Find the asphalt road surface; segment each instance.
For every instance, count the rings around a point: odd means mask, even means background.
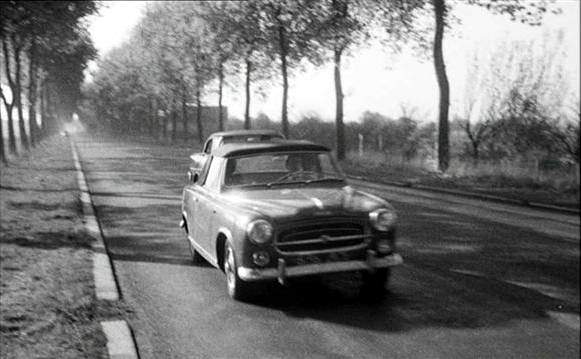
[[[252,304],[236,302],[228,297],[222,272],[207,265],[192,265],[184,235],[178,226],[181,194],[190,149],[78,136],[76,141],[124,300],[136,313],[131,321],[141,358],[579,358],[579,217],[394,187],[372,185],[359,181],[352,183],[390,200],[399,212],[399,248],[407,263],[394,270],[389,290],[384,298],[374,301],[359,294],[359,278],[355,275],[337,275],[293,283],[287,287],[271,286]]]

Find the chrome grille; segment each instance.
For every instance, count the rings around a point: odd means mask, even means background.
[[[369,236],[365,232],[365,228],[363,223],[350,220],[338,219],[336,220],[326,220],[297,223],[283,229],[278,233],[275,245],[278,251],[284,254],[301,254],[307,252],[318,253],[329,252],[353,248],[364,245]]]

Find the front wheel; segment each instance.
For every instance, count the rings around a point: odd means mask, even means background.
[[[238,267],[237,267],[234,249],[230,243],[226,242],[224,251],[225,255],[224,264],[224,270],[226,277],[227,287],[228,293],[233,299],[243,301],[249,299],[251,295],[251,284],[243,281],[238,275],[237,272]]]
[[[362,273],[363,279],[363,288],[364,292],[369,294],[382,296],[385,292],[387,284],[388,286],[390,275],[390,268],[379,268],[372,272],[368,272],[366,271]]]

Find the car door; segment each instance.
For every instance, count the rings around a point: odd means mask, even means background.
[[[203,215],[200,211],[201,185],[207,175],[211,159],[208,159],[200,170],[195,173],[197,180],[192,182],[188,182],[184,189],[183,198],[183,210],[185,213],[188,229],[188,235],[199,245],[201,244],[196,236],[198,226],[199,228]]]
[[[215,238],[214,238],[216,222],[216,204],[219,200],[219,191],[221,180],[223,163],[223,159],[219,157],[212,157],[210,161],[206,176],[200,179],[197,189],[198,200],[196,203],[196,215],[194,233],[194,237],[197,243],[206,251],[213,254],[215,250],[213,243]]]

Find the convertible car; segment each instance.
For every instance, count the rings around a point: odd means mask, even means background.
[[[271,280],[284,284],[288,278],[336,272],[358,271],[362,273],[363,285],[375,292],[383,291],[390,275],[390,267],[401,264],[403,260],[396,250],[396,214],[392,206],[381,198],[355,190],[349,186],[328,148],[307,141],[282,141],[226,144],[209,153],[202,169],[193,173],[183,192],[181,227],[185,230],[194,263],[205,260],[224,271],[229,295],[236,300],[249,299],[259,282]]]

